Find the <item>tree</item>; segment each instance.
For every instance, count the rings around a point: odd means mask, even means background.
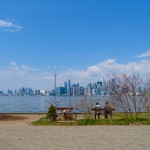
[[[52,121],[56,121],[57,117],[57,115],[55,107],[51,104],[52,105],[48,108],[48,112],[46,114],[46,119],[50,119]]]
[[[85,118],[91,118],[92,114],[92,107],[93,109],[95,105],[95,101],[93,100],[86,99],[88,98],[86,96],[84,97],[75,103],[74,104],[74,108],[75,108],[81,113],[82,113]]]
[[[145,95],[142,93],[145,91],[139,90],[143,86],[143,82],[139,74],[134,74],[130,75],[124,74],[118,74],[120,75],[113,74],[113,78],[115,82],[110,82],[109,86],[109,90],[110,100],[112,104],[120,109],[124,112],[126,117],[128,117],[128,114],[130,114],[132,118],[133,117],[133,113],[135,113],[135,117],[136,119],[138,118],[138,114],[142,109],[142,103]]]
[[[146,82],[145,87],[143,91],[143,95],[144,97],[142,102],[144,110],[148,115],[149,118],[150,112],[150,82],[149,78]]]

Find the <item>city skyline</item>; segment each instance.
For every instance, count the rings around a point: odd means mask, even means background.
[[[3,6],[0,10],[0,61],[0,90],[7,91],[8,87],[11,89],[18,89],[23,86],[35,89],[44,89],[46,90],[53,89],[54,85],[54,79],[55,67],[57,72],[57,86],[63,85],[64,80],[71,79],[73,83],[79,83],[84,86],[91,82],[95,82],[107,77],[111,72],[138,73],[145,75],[149,75],[150,69],[150,48],[149,41],[150,29],[149,31],[150,21],[149,19],[150,15],[150,2],[148,1],[132,0],[120,1],[116,0],[112,1],[94,0],[72,1],[68,0],[62,1],[54,1],[14,0],[12,1],[6,0],[4,1],[0,1],[0,5]]]
[[[72,83],[71,85],[71,81],[69,78],[68,81],[64,81],[64,85],[58,86],[56,88],[56,84],[54,84],[54,88],[52,89],[46,90],[36,89],[32,89],[32,87],[21,87],[18,89],[13,89],[7,88],[9,89],[5,92],[2,90],[0,90],[0,96],[34,96],[34,95],[39,96],[72,96],[91,95],[104,95],[104,91],[106,95],[107,91],[107,84],[110,84],[108,83],[113,82],[113,79],[107,81],[106,82],[104,78],[103,81],[98,81],[93,83],[91,82],[88,83],[85,87],[79,83]],[[55,77],[56,73],[54,76],[54,83],[56,83]],[[94,90],[95,94],[91,92]],[[96,89],[98,88],[99,88],[97,92]]]

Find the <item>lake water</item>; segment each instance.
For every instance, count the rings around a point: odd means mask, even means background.
[[[71,106],[75,103],[82,99],[83,99],[83,97],[79,97],[63,96],[56,97],[50,96],[14,96],[0,96],[0,113],[43,113],[47,112],[47,110],[51,103],[59,107],[67,107]],[[96,101],[100,102],[100,103],[103,107],[105,100],[105,98],[101,97],[90,97],[90,96],[86,98],[91,101],[95,104]]]

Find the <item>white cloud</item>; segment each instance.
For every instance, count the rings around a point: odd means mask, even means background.
[[[135,73],[139,73],[142,75],[144,75],[149,74],[150,70],[150,61],[148,60],[143,60],[140,62],[130,62],[127,64],[122,64],[117,62],[117,60],[113,59],[109,59],[92,66],[90,66],[84,70],[75,70],[71,69],[63,72],[59,74],[58,72],[57,81],[57,85],[60,86],[60,85],[63,86],[64,81],[66,81],[69,79],[71,79],[72,83],[78,83],[78,81],[81,85],[85,85],[84,86],[90,82],[96,82],[102,80],[103,78],[107,79],[109,78],[108,76],[112,73],[128,73],[126,74]],[[49,84],[52,83],[52,89],[54,84],[54,77],[53,73],[50,74],[44,74],[44,76],[42,78],[43,81],[47,81]]]
[[[14,61],[12,61],[11,63],[10,61],[8,68],[12,70],[14,69],[15,70],[23,71],[21,70],[26,71],[35,71],[39,69],[35,68],[32,68],[28,66],[24,65],[23,64],[19,66],[20,65],[16,65],[18,64]]]
[[[0,28],[3,28],[5,30],[3,31],[14,32],[18,31],[22,29],[23,29],[23,27],[14,23],[13,23],[10,21],[0,20]]]
[[[147,50],[147,51],[135,57],[140,58],[149,57],[150,55],[150,50]]]
[[[1,85],[0,90],[4,90],[7,91],[7,89],[18,89],[24,86],[26,87],[30,87],[34,89],[36,89],[41,86],[40,85],[41,83],[37,81],[40,79],[40,73],[38,73],[38,69],[30,67],[26,65],[18,65],[15,61],[11,61],[8,66],[4,68],[0,68],[0,81]]]
[[[14,61],[10,62],[8,66],[4,69],[0,69],[0,78],[14,77],[23,76],[27,74],[31,74],[33,72],[39,70],[37,68],[33,68],[25,65],[16,65],[18,64]]]
[[[57,72],[57,86],[62,86],[64,85],[64,81],[66,81],[70,78],[72,83],[80,83],[80,85],[85,86],[90,82],[96,82],[102,80],[103,78],[107,79],[111,72],[120,73],[139,73],[142,75],[149,75],[150,71],[150,61],[148,60],[143,60],[139,62],[130,62],[126,64],[118,63],[117,60],[113,59],[109,59],[104,61],[103,61],[95,65],[91,66],[84,70],[76,70],[72,69],[66,70],[62,72],[61,73]],[[26,65],[19,65],[14,61],[10,63],[8,67],[4,69],[0,69],[0,76],[1,90],[3,86],[8,86],[5,88],[18,89],[20,84],[20,86],[25,86],[30,87],[34,89],[44,89],[48,90],[53,89],[54,85],[54,70],[51,72],[46,73],[44,70],[39,70],[35,68],[30,67]]]

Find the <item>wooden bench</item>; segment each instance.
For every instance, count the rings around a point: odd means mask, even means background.
[[[103,108],[98,109],[101,111],[102,111],[105,109]],[[95,108],[92,108],[91,111],[95,111]]]
[[[104,108],[100,108],[99,110],[101,115],[102,113],[102,111],[105,117],[106,120],[108,118],[108,114],[109,114],[111,119],[112,119],[112,112],[110,113],[105,114],[104,112]],[[93,108],[92,107],[91,111],[95,111],[97,109]],[[112,111],[115,111],[115,108],[112,108]]]
[[[104,108],[100,108],[100,111],[104,111]],[[91,111],[95,111],[95,108],[92,108]],[[112,108],[112,111],[115,111],[115,108]]]

